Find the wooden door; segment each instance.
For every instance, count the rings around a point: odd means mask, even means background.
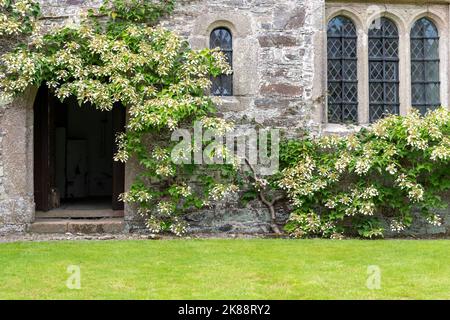
[[[53,203],[51,200],[55,177],[54,166],[54,134],[51,133],[54,131],[54,111],[53,104],[54,100],[46,86],[41,86],[36,97],[34,105],[34,193],[36,210],[41,211],[47,211],[53,208]]]

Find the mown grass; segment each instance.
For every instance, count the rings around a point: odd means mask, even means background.
[[[444,240],[417,241],[403,240],[361,241],[357,240],[341,241],[311,240],[194,240],[71,242],[8,243],[0,244],[0,299],[450,299],[450,241]],[[65,285],[69,275],[66,269],[71,265],[79,266],[81,273],[81,290],[72,290]],[[367,288],[368,266],[377,266],[381,272],[381,288],[377,290]]]

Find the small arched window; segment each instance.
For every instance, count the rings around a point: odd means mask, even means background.
[[[387,18],[383,17],[373,21],[369,30],[369,42],[368,46],[369,58],[369,112],[370,122],[373,122],[388,114],[399,114],[399,35],[398,30],[394,22]]]
[[[210,49],[218,48],[222,51],[227,58],[229,64],[232,68],[233,54],[232,35],[230,31],[226,28],[221,27],[213,30],[210,35]],[[211,79],[212,81],[211,94],[215,96],[233,96],[233,75],[221,75]]]
[[[357,122],[358,114],[358,90],[357,67],[357,35],[355,26],[351,20],[342,16],[334,17],[328,24],[327,33],[327,57],[328,63],[327,67],[328,87],[328,122],[333,123],[353,123]]]
[[[437,28],[432,21],[427,18],[422,18],[415,22],[411,30],[411,72],[412,106],[418,109],[423,115],[429,110],[440,106],[440,102],[439,59],[439,36]]]

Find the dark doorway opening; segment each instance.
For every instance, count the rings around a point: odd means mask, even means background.
[[[125,108],[119,105],[114,107],[111,112],[102,112],[89,105],[84,104],[80,106],[75,98],[69,98],[63,104],[43,85],[39,90],[34,107],[34,177],[36,211],[48,211],[53,209],[82,210],[123,210],[123,203],[118,201],[118,197],[124,190],[124,165],[113,161],[113,155],[116,150],[115,141],[115,135],[124,130],[125,122]]]

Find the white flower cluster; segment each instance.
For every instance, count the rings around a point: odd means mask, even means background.
[[[320,147],[326,149],[331,149],[337,147],[341,142],[345,140],[345,138],[343,138],[337,135],[329,135],[319,138],[317,142]]]
[[[425,128],[422,127],[423,123],[420,115],[418,111],[413,111],[404,118],[404,125],[406,129],[407,135],[407,142],[410,146],[419,150],[426,150],[429,145],[428,141],[425,136],[424,131]]]
[[[162,229],[161,221],[152,216],[151,216],[147,219],[146,224],[146,226],[149,231],[155,233],[159,233],[163,230]]]
[[[405,174],[401,174],[397,177],[396,181],[397,185],[403,190],[409,191],[408,192],[408,198],[412,201],[417,203],[423,201],[425,192],[423,188],[420,184],[411,182]]]
[[[163,163],[156,166],[155,173],[160,176],[163,177],[168,178],[166,177],[171,177],[175,176],[176,172],[175,167],[174,169],[173,165],[167,163]]]
[[[347,170],[349,163],[350,165],[351,159],[351,158],[349,154],[347,153],[345,153],[340,156],[340,157],[335,163],[335,170],[336,168],[337,172],[342,173],[346,170]]]
[[[345,236],[341,233],[335,232],[331,234],[330,239],[333,240],[341,240],[345,239]]]
[[[200,121],[204,129],[209,129],[214,130],[214,132],[220,135],[223,135],[235,129],[234,123],[231,122],[227,120],[221,118],[207,117],[201,117]]]
[[[167,161],[169,158],[169,154],[168,150],[160,147],[156,147],[153,151],[152,155],[153,159],[157,160],[158,161]]]
[[[434,226],[441,226],[442,224],[442,217],[436,214],[434,214],[426,218],[427,223],[428,223]]]
[[[300,195],[305,195],[310,193],[308,192],[302,192],[301,190],[313,177],[313,173],[316,167],[315,161],[310,157],[306,156],[304,160],[300,161],[293,167],[287,168],[283,170],[283,178],[279,181],[279,186],[293,195],[297,194]]]
[[[445,161],[450,160],[450,139],[446,136],[439,145],[435,146],[432,150],[431,156],[431,160],[436,161],[440,160],[441,161]]]
[[[0,36],[6,35],[11,36],[16,36],[20,34],[25,32],[25,29],[28,23],[34,23],[36,17],[34,16],[33,11],[33,7],[37,6],[36,1],[32,0],[16,0],[10,1],[2,0],[0,3]]]
[[[363,155],[356,161],[355,166],[355,172],[359,175],[361,176],[367,174],[371,168],[373,164],[373,156],[374,156],[373,152],[370,148],[366,148],[368,149],[364,150]]]
[[[371,216],[374,214],[376,206],[372,199],[376,198],[379,194],[379,192],[374,186],[370,186],[366,188],[356,188],[352,189],[349,193],[343,193],[337,196],[328,199],[324,204],[326,208],[331,209],[335,209],[340,208],[340,210],[343,210],[346,216],[354,216],[358,214],[365,216]]]
[[[392,175],[393,175],[397,174],[398,170],[395,164],[392,163],[386,166],[386,172],[387,172]]]
[[[406,228],[405,224],[398,220],[395,219],[391,220],[390,228],[392,232],[399,232],[397,233],[404,231]]]
[[[304,211],[295,211],[291,216],[289,220],[291,223],[295,223],[298,227],[295,231],[291,233],[291,236],[298,238],[302,238],[306,236],[314,235],[327,236],[333,239],[342,239],[343,235],[335,231],[336,227],[332,222],[328,221],[322,221],[321,217],[316,213],[312,211],[302,212]]]
[[[257,177],[255,179],[254,186],[257,191],[259,191],[263,190],[267,187],[269,183],[266,179]]]
[[[114,156],[114,161],[116,161],[124,163],[128,161],[130,155],[126,149],[126,134],[124,133],[118,133],[116,137],[116,143],[118,147],[118,151],[117,152]]]
[[[148,191],[144,190],[139,190],[135,191],[134,190],[127,192],[123,193],[119,196],[119,200],[124,202],[127,203],[144,203],[149,201],[153,199],[153,197]]]
[[[187,231],[187,225],[184,221],[180,221],[178,218],[174,218],[172,222],[170,227],[170,231],[174,234],[178,236],[183,236]]]
[[[175,206],[170,202],[166,201],[161,201],[157,204],[156,209],[157,213],[164,216],[169,216],[173,214],[175,210]]]
[[[191,196],[192,194],[192,188],[186,184],[184,183],[181,185],[176,187],[176,189],[177,193],[181,195],[181,196],[185,198]]]
[[[348,151],[353,151],[357,150],[360,146],[361,145],[359,139],[353,134],[346,137],[346,147]]]
[[[209,198],[210,196],[211,200],[216,201],[225,200],[235,195],[239,190],[239,189],[236,185],[232,184],[228,185],[224,184],[217,184],[210,190],[209,194]]]

